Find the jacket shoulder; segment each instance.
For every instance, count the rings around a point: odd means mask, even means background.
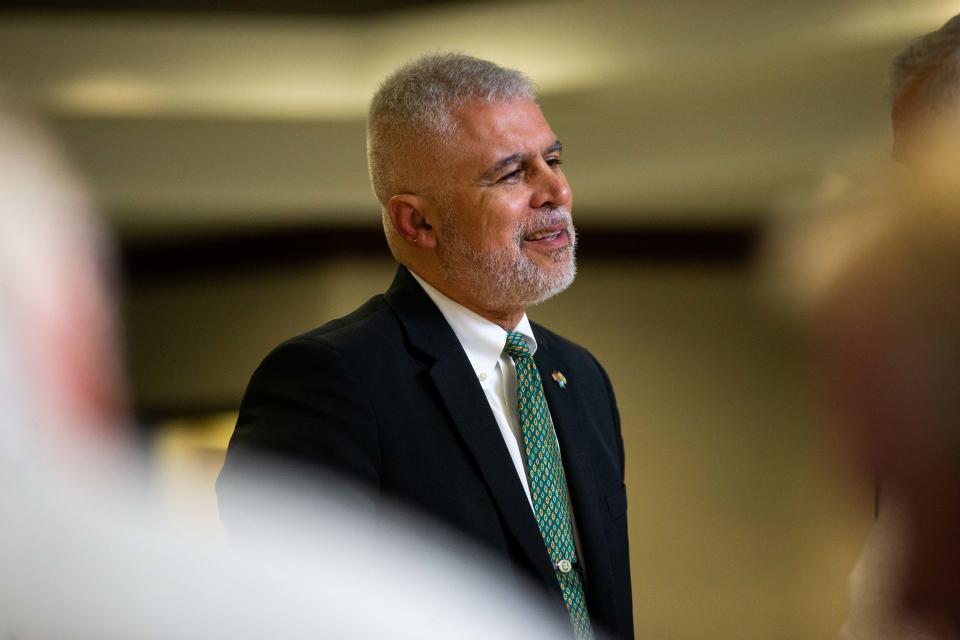
[[[373,297],[348,315],[329,321],[318,327],[284,341],[278,348],[299,344],[319,344],[343,354],[354,354],[372,349],[392,337],[400,328],[398,319],[381,294]]]
[[[598,366],[599,364],[591,352],[584,347],[573,341],[562,336],[538,323],[530,322],[538,342],[544,347],[568,360],[590,362]]]

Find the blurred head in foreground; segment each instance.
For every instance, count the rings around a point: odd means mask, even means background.
[[[867,471],[883,479],[885,490],[901,496],[907,519],[910,544],[902,590],[907,608],[935,618],[948,618],[956,631],[960,631],[960,208],[936,214],[925,208],[907,209],[892,217],[887,228],[845,266],[822,299],[819,317],[825,358],[838,408]]]
[[[936,629],[945,625],[960,633],[960,207],[934,206],[911,186],[891,188],[892,181],[869,181],[863,189],[838,179],[831,192],[817,202],[802,222],[771,242],[776,283],[809,321],[826,398],[863,478],[882,480],[884,503],[880,516],[904,515],[905,535],[875,558],[884,569],[858,578],[858,588],[886,592],[888,579],[892,580],[892,606],[901,605],[900,612],[874,609],[872,614]],[[916,637],[954,637],[938,633]]]
[[[108,440],[118,435],[125,415],[108,266],[109,251],[100,228],[93,219],[86,190],[62,160],[57,148],[40,129],[20,114],[0,94],[0,363],[6,379],[0,438],[8,457],[30,442],[46,453]]]

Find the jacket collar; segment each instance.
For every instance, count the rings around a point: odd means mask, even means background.
[[[441,312],[407,269],[401,266],[385,298],[404,326],[410,347],[431,361],[430,376],[451,416],[453,422],[469,448],[505,521],[548,589],[559,595],[559,587],[543,543],[542,536],[479,383],[455,334]],[[534,324],[532,328],[539,347],[535,358],[560,445],[572,503],[582,544],[586,571],[586,590],[591,617],[611,622],[615,617],[614,571],[608,554],[602,500],[594,471],[592,451],[596,448],[599,436],[589,432],[591,422],[582,415],[582,408],[591,406],[596,399],[583,396],[574,371],[562,357],[562,350],[553,335]],[[570,376],[564,388],[552,377],[555,371]]]
[[[508,332],[500,326],[449,298],[425,281],[415,273],[409,272],[440,311],[458,339],[477,375],[486,374],[490,376],[503,354]],[[531,355],[536,353],[537,345],[529,319],[525,312],[514,330],[522,334],[526,342]]]
[[[429,375],[451,417],[453,423],[469,449],[507,526],[544,583],[559,596],[559,587],[537,524],[522,486],[478,380],[455,334],[440,311],[406,268],[401,266],[384,298],[398,317],[405,330],[409,346],[430,362]]]

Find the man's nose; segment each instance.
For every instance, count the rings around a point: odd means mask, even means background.
[[[572,196],[570,187],[564,175],[556,168],[541,160],[536,172],[533,177],[535,185],[531,198],[531,208],[538,209],[545,207],[556,207],[567,206]]]

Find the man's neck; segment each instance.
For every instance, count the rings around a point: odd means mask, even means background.
[[[440,293],[454,302],[458,304],[509,332],[514,330],[523,318],[525,311],[524,307],[509,309],[489,309],[469,296],[448,286],[441,278],[431,278],[411,268],[406,267],[413,273]]]

